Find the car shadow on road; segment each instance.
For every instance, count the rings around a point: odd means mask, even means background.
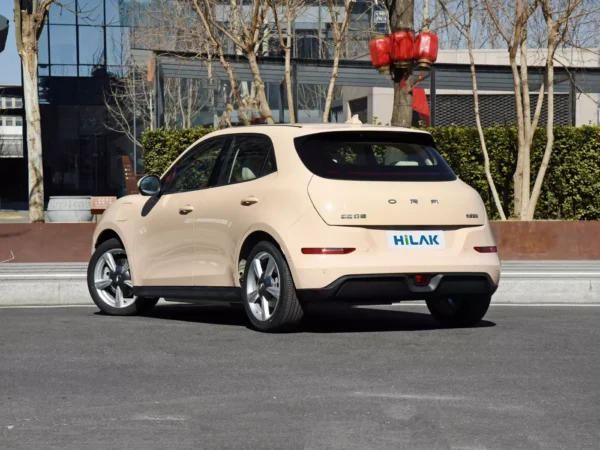
[[[406,331],[439,330],[444,329],[432,318],[428,312],[372,308],[368,307],[354,308],[330,306],[309,307],[301,325],[293,332],[298,333],[338,333],[361,332]],[[242,306],[214,306],[174,304],[175,305],[159,305],[145,316],[149,318],[221,325],[241,326],[250,328],[248,319]],[[483,328],[496,326],[494,322],[483,320],[475,328]]]

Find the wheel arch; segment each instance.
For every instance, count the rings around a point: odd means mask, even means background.
[[[94,243],[94,249],[98,248],[100,245],[109,240],[115,238],[121,242],[124,246],[124,243],[122,239],[119,234],[114,230],[110,228],[107,228],[99,233]]]
[[[245,234],[244,238],[240,240],[236,254],[235,261],[236,274],[238,274],[237,270],[241,261],[247,259],[247,258],[252,250],[259,242],[266,241],[273,243],[282,253],[287,262],[294,279],[295,277],[295,271],[290,256],[289,252],[283,243],[283,240],[279,234],[273,229],[267,226],[261,226],[250,230]],[[236,286],[240,286],[240,276],[235,276],[234,282]]]

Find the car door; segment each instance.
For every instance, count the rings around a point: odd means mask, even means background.
[[[162,178],[161,196],[149,198],[143,210],[135,245],[137,269],[141,276],[142,286],[178,287],[183,286],[193,286],[194,244],[194,221],[201,208],[203,194],[217,184],[222,150],[227,149],[231,139],[223,136],[203,141],[187,152]]]
[[[238,243],[252,225],[258,220],[261,207],[267,196],[272,193],[272,188],[276,175],[276,164],[272,141],[268,136],[260,134],[240,134],[235,136],[227,156],[223,163],[217,187],[207,194],[203,199],[202,213],[195,220],[194,232],[195,236],[196,262],[194,266],[194,281],[196,286],[219,287],[230,287],[235,285],[235,280],[238,275],[238,269],[235,254]]]

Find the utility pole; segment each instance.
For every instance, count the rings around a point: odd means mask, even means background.
[[[412,92],[413,82],[413,68],[410,66],[401,68],[392,67],[392,71],[394,83],[394,97],[393,110],[391,122],[392,126],[410,127],[412,123],[413,109],[413,96]],[[403,31],[414,33],[414,0],[387,0],[390,14],[390,23],[392,32]]]

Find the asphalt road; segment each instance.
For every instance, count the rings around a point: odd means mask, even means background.
[[[482,327],[458,330],[437,329],[424,307],[410,306],[314,312],[298,334],[265,335],[248,329],[242,310],[218,307],[168,305],[157,307],[152,317],[117,318],[100,315],[92,308],[0,309],[0,449],[13,449],[339,449],[598,449],[600,445],[600,307],[549,307],[493,306]]]

